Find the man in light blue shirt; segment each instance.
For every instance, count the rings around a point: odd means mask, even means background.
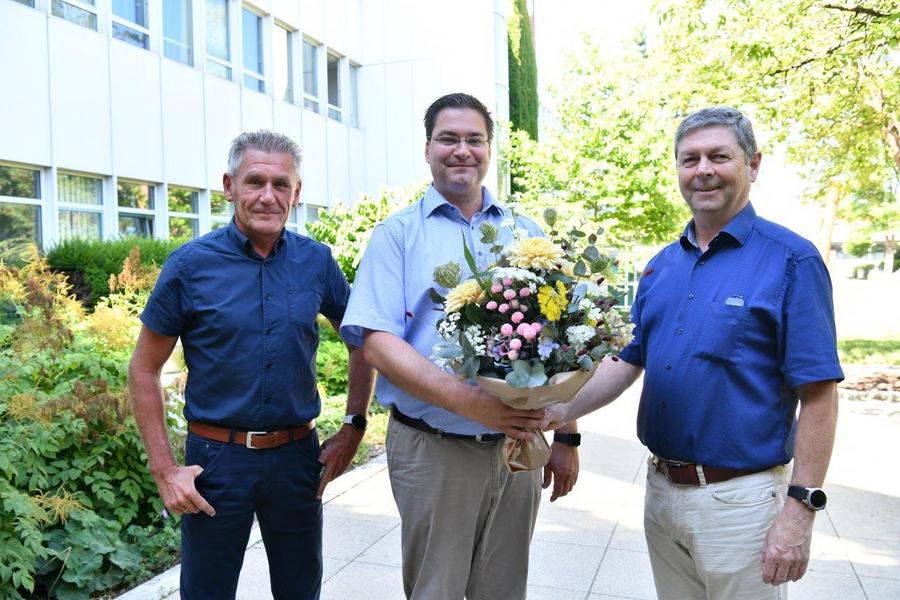
[[[541,476],[539,471],[509,473],[503,454],[503,436],[532,439],[522,428],[540,427],[543,411],[519,410],[438,368],[428,358],[439,338],[435,325],[441,313],[429,296],[434,268],[450,261],[464,264],[463,242],[471,249],[479,268],[487,268],[495,258],[481,241],[480,225],[488,222],[500,228],[502,244],[512,233],[500,224],[511,216],[481,184],[489,166],[493,123],[483,103],[466,94],[451,94],[437,99],[426,112],[426,157],[434,180],[422,199],[377,225],[359,268],[341,332],[349,343],[364,344],[365,359],[380,372],[376,395],[382,404],[393,408],[387,439],[388,462],[393,493],[401,516],[404,590],[408,599],[525,599],[530,541],[540,499]],[[544,474],[544,487],[554,480],[553,499],[569,492],[577,477],[578,461],[576,447],[554,442],[552,459]],[[518,216],[516,226],[537,237],[544,234],[532,220]]]

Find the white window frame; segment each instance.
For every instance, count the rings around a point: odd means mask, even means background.
[[[272,51],[273,55],[272,66],[272,92],[274,99],[293,104],[297,96],[296,89],[295,67],[296,63],[296,41],[298,38],[298,31],[282,21],[273,18],[273,32],[276,27],[282,29],[286,35],[286,56],[287,64],[285,64],[287,80],[287,85],[285,93],[282,97],[274,96],[278,91],[276,88],[276,63],[274,55],[275,53],[275,35],[272,36]]]
[[[94,4],[89,3],[82,0],[58,0],[60,3],[69,5],[82,10],[93,15],[95,22],[95,27],[91,28],[70,20],[61,15],[56,15],[53,10],[53,5],[55,0],[47,0],[48,2],[51,16],[62,19],[75,25],[83,26],[94,31],[100,31],[101,22],[98,7]]]
[[[170,221],[172,217],[186,218],[196,222],[196,227],[194,233],[194,238],[198,237],[202,234],[200,224],[200,203],[203,190],[187,186],[171,185],[166,185],[166,194],[165,201],[167,213],[165,223],[166,239],[170,238]],[[179,190],[188,191],[196,194],[195,211],[197,211],[192,213],[180,211],[174,211],[169,208],[169,194],[174,190]]]
[[[36,244],[42,249],[45,243],[44,226],[44,215],[45,207],[42,199],[44,195],[43,176],[43,169],[32,165],[28,165],[12,163],[0,162],[0,168],[4,167],[18,169],[33,171],[36,175],[36,198],[31,198],[0,195],[0,203],[5,204],[13,204],[37,207],[37,237]]]
[[[106,238],[106,232],[107,226],[105,222],[104,213],[106,212],[105,201],[106,178],[101,175],[87,173],[63,169],[57,169],[56,174],[56,185],[57,201],[56,205],[57,217],[57,224],[56,239],[60,241],[64,241],[60,231],[61,222],[59,218],[59,212],[64,210],[73,212],[94,213],[100,216],[99,222],[100,228],[99,235],[96,239],[102,240]],[[87,204],[64,201],[60,199],[60,189],[59,180],[60,176],[71,176],[97,180],[100,181],[100,204]]]
[[[351,60],[348,63],[348,85],[349,101],[348,112],[350,116],[349,125],[355,128],[360,128],[359,109],[359,78],[361,69],[361,65]]]
[[[196,61],[195,42],[195,26],[196,18],[195,13],[196,3],[192,0],[183,0],[184,4],[187,8],[187,17],[188,21],[184,26],[188,36],[188,44],[186,48],[188,56],[186,62],[175,58],[169,57],[166,53],[166,44],[170,43],[180,48],[185,48],[185,45],[179,40],[167,37],[165,31],[165,22],[166,14],[164,4],[160,4],[158,12],[159,17],[162,42],[161,49],[161,54],[163,57],[188,66],[194,66]]]
[[[267,16],[251,5],[242,4],[240,16],[241,30],[241,85],[246,88],[256,92],[266,94],[269,88],[266,79],[266,54],[265,35]],[[246,66],[243,50],[243,44],[245,36],[244,27],[244,11],[253,15],[257,18],[257,28],[258,36],[259,56],[262,62],[261,67],[262,71],[254,71]],[[257,85],[251,86],[247,85],[246,80],[249,76]]]
[[[346,62],[346,58],[337,52],[331,49],[327,49],[326,56],[326,100],[328,117],[333,120],[340,122],[344,122],[341,92],[344,86],[343,77],[344,66]],[[335,82],[337,86],[337,105],[331,103],[330,92],[329,87],[331,82],[328,65],[332,58],[336,59],[336,78]]]
[[[157,228],[159,221],[157,217],[157,195],[160,187],[157,183],[127,178],[117,178],[115,187],[116,197],[116,235],[121,235],[119,231],[119,216],[145,217],[151,219],[151,237],[157,237],[158,232]],[[145,209],[123,206],[119,205],[118,198],[118,186],[123,183],[128,184],[146,185],[149,186],[151,208]]]
[[[321,90],[320,63],[321,52],[323,45],[311,38],[303,35],[301,49],[301,69],[302,79],[301,83],[304,108],[313,112],[320,114],[321,99],[320,98]],[[314,50],[314,55],[311,63],[314,69],[314,81],[315,88],[312,93],[307,91],[305,85],[305,70],[307,65],[305,49],[305,44],[309,44]]]
[[[145,18],[147,22],[148,26],[142,26],[125,18],[115,14],[111,0],[109,6],[111,23],[110,30],[110,37],[117,40],[139,48],[150,49],[151,37],[149,25],[150,23],[150,8],[149,3],[144,5],[145,13]],[[145,44],[141,46],[134,44],[127,40],[117,37],[115,29],[116,24],[144,35]]]
[[[203,45],[205,59],[204,64],[204,71],[230,81],[233,80],[235,72],[234,66],[235,54],[233,47],[234,13],[231,0],[226,0],[225,4],[226,8],[225,22],[226,26],[226,40],[228,48],[228,59],[224,59],[216,56],[209,53],[209,23],[206,10],[207,0],[203,0],[204,16],[203,23],[204,27],[203,34]],[[211,62],[227,69],[227,77],[209,68],[209,62]]]
[[[226,214],[222,214],[214,213],[212,207],[212,194],[220,194],[225,197],[224,191],[211,189],[207,191],[207,204],[209,212],[209,221],[210,223],[209,230],[215,229],[211,226],[214,224],[225,225],[229,223],[233,215],[233,203],[229,202],[225,198]]]

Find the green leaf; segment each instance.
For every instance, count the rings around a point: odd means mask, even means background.
[[[464,252],[466,262],[470,269],[473,274],[477,274],[479,271],[473,255],[467,245],[466,241],[465,234],[461,232]]]
[[[578,363],[581,369],[588,371],[593,367],[594,362],[589,355],[583,355],[578,359]]]
[[[446,302],[446,298],[439,293],[437,291],[435,288],[430,288],[428,291],[429,298],[436,304],[443,304]]]
[[[532,366],[525,360],[516,360],[512,362],[512,371],[506,375],[505,379],[507,383],[513,387],[520,388],[530,388],[544,385],[548,379],[545,373],[544,365],[538,361]]]
[[[573,271],[576,276],[583,277],[588,275],[588,271],[585,262],[582,260],[578,260],[574,266]]]

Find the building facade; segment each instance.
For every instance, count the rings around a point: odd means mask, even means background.
[[[321,207],[354,203],[362,194],[428,180],[422,118],[426,106],[440,94],[455,91],[473,92],[501,117],[507,116],[506,0],[253,0],[0,0],[0,245],[35,240],[44,250],[70,237],[109,239],[117,236],[194,237],[229,222],[231,209],[221,190],[229,142],[242,131],[268,128],[288,134],[303,147],[301,207],[290,217],[289,228],[300,231]]]

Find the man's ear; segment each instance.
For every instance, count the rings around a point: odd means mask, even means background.
[[[300,201],[300,194],[302,186],[302,180],[298,179],[294,192],[293,196],[292,205],[295,207],[299,205]]]
[[[230,174],[226,172],[223,175],[223,188],[226,199],[230,202],[234,202],[233,180]]]

